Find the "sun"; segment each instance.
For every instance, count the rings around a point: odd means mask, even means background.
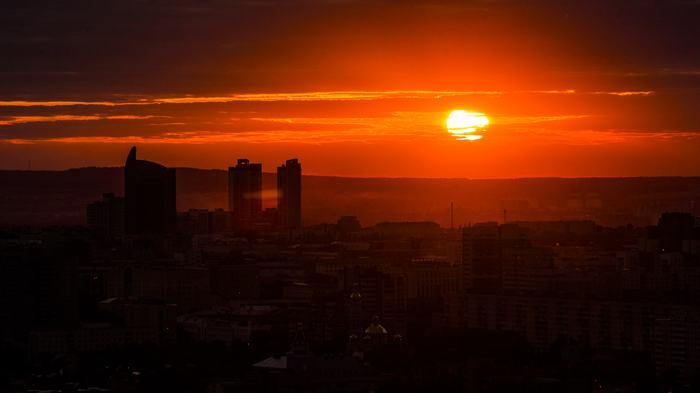
[[[477,135],[473,134],[478,128],[482,128],[489,124],[487,117],[482,113],[473,113],[462,110],[454,110],[449,116],[446,122],[448,132],[457,138],[457,140],[477,140],[482,138],[482,135]]]

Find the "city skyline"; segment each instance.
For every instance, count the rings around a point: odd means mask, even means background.
[[[68,1],[0,2],[0,391],[5,392],[360,392],[700,392],[700,0],[582,2],[567,0],[172,0]]]

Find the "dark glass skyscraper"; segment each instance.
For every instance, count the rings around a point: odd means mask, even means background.
[[[128,156],[125,167],[125,190],[126,234],[169,233],[175,231],[176,217],[176,172],[174,168],[167,168],[159,164],[149,161],[136,159],[136,147],[133,147]]]
[[[277,186],[279,223],[286,228],[297,228],[301,227],[301,165],[297,159],[286,160],[286,165],[277,168]]]
[[[250,226],[255,222],[260,219],[262,208],[262,164],[250,164],[248,159],[238,159],[236,167],[229,167],[229,211],[232,212],[232,224],[234,228],[241,228]]]

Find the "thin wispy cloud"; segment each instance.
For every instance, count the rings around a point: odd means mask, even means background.
[[[145,105],[152,104],[149,102],[122,102],[100,101],[20,101],[0,101],[0,107],[46,107],[69,106],[113,106],[136,105]]]
[[[472,105],[489,105],[510,95],[517,102],[528,100],[551,102],[558,95],[567,100],[597,100],[596,96],[605,95],[620,97],[618,102],[627,102],[626,96],[652,96],[652,91],[604,91],[578,92],[573,90],[489,91],[403,90],[399,91],[346,91],[299,93],[245,94],[222,96],[131,97],[131,101],[94,101],[85,105],[105,105],[123,108],[104,109],[108,114],[93,113],[75,114],[89,109],[79,108],[81,101],[12,101],[0,102],[6,112],[33,112],[37,115],[0,116],[0,126],[4,127],[0,140],[11,143],[130,143],[211,144],[232,142],[259,143],[301,143],[316,144],[346,142],[374,143],[389,140],[441,140],[448,137],[445,120],[450,109],[434,111],[438,108],[468,102]],[[605,130],[590,131],[600,124],[601,114],[559,114],[532,116],[513,116],[507,112],[488,115],[490,125],[486,135],[491,139],[540,138],[542,143],[562,143],[585,144],[645,137],[659,130],[641,130],[613,135]],[[330,111],[324,116],[312,116],[316,102],[347,102],[350,108],[354,102],[392,100],[370,109]],[[274,102],[291,102],[310,103],[291,113],[284,105],[270,105]],[[136,122],[126,128],[106,122],[115,120],[134,121],[152,119],[148,122]],[[206,109],[202,104],[230,103],[235,106],[229,112],[217,106]],[[446,106],[440,98],[468,97],[463,100],[449,100]],[[67,123],[60,128],[46,124],[56,122]],[[244,112],[237,110],[236,102],[243,103]],[[80,126],[68,122],[95,122]],[[404,106],[412,110],[395,110]],[[74,108],[59,109],[72,104]],[[599,136],[590,132],[603,132]],[[124,108],[133,104],[139,107]]]
[[[700,139],[700,134],[693,132],[677,131],[671,130],[656,132],[640,132],[639,130],[625,129],[609,129],[603,130],[585,129],[577,130],[573,132],[566,130],[541,128],[533,129],[524,129],[513,128],[501,133],[501,137],[510,141],[520,141],[542,145],[600,146],[604,145],[629,143],[637,141],[675,141],[679,142]]]
[[[125,115],[111,116],[93,115],[89,116],[73,115],[57,115],[55,116],[24,116],[10,117],[6,120],[0,120],[0,125],[25,124],[23,123],[44,122],[71,121],[85,121],[108,120],[136,120],[153,118],[157,116],[143,116]]]
[[[577,94],[576,90],[490,91],[440,91],[418,90],[408,90],[404,91],[335,91],[329,92],[236,94],[224,96],[183,96],[140,98],[122,101],[0,101],[0,107],[25,107],[44,106],[48,107],[63,106],[116,106],[139,105],[223,103],[236,102],[281,102],[285,101],[294,102],[341,101],[365,101],[395,99],[429,99],[475,95],[496,96],[511,94]],[[653,91],[602,92],[583,92],[579,94],[606,94],[622,96],[635,95],[651,95]]]
[[[652,91],[641,91],[619,92],[607,92],[601,91],[603,92],[588,92],[584,94],[608,95],[627,96],[633,96],[637,95],[646,96],[654,94],[654,92]]]
[[[520,124],[535,123],[555,121],[566,120],[579,119],[591,117],[590,115],[564,115],[560,116],[541,116],[519,117],[499,116],[495,116],[490,119],[492,124]]]

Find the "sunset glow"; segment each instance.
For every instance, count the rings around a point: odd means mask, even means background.
[[[25,169],[30,159],[33,169],[57,170],[85,166],[121,166],[126,144],[142,146],[152,159],[172,167],[227,168],[238,154],[271,168],[281,155],[292,154],[304,162],[305,173],[342,176],[509,178],[524,176],[641,176],[694,175],[700,167],[700,131],[696,104],[700,95],[697,46],[692,39],[700,34],[693,5],[646,4],[639,9],[624,2],[606,5],[611,11],[601,15],[584,4],[511,0],[493,3],[429,2],[287,2],[276,8],[269,2],[186,2],[181,4],[126,2],[97,4],[68,12],[50,1],[18,8],[0,6],[0,41],[4,49],[0,77],[0,169]],[[665,29],[671,17],[674,29]]]
[[[0,278],[3,295],[0,385],[12,391],[191,391],[336,391],[395,390],[410,393],[460,390],[517,391],[700,391],[700,321],[696,318],[700,287],[700,0],[627,1],[495,0],[243,0],[157,0],[79,1],[0,1]]]
[[[454,110],[449,116],[446,122],[448,132],[457,137],[457,140],[477,140],[482,138],[482,135],[471,134],[480,129],[488,125],[488,118],[482,113],[471,113],[464,110]]]

